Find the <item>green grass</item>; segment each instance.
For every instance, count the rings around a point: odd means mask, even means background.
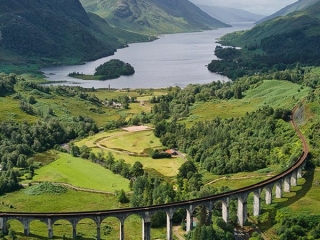
[[[47,193],[39,195],[28,195],[23,190],[7,194],[1,197],[0,211],[13,212],[63,212],[80,211],[101,210],[122,208],[127,206],[118,203],[114,195],[106,194],[99,194],[80,192],[69,190],[65,193],[57,195],[53,195]],[[47,227],[45,224],[38,221],[32,221],[30,225],[31,235],[27,237],[23,235],[23,228],[22,224],[15,220],[16,221],[9,221],[10,225],[15,232],[18,239],[47,239]],[[130,239],[132,240],[141,239],[141,231],[136,231],[141,229],[141,220],[139,216],[134,215],[126,218],[124,227],[125,233],[125,239]],[[107,218],[102,222],[101,229],[101,239],[110,239],[114,240],[119,239],[119,221],[115,218]],[[77,224],[77,233],[85,239],[93,239],[96,233],[96,227],[93,221],[88,219],[84,219]],[[72,228],[70,223],[66,221],[60,220],[53,225],[54,237],[62,240],[63,236],[68,239],[72,239]],[[159,229],[152,229],[152,233],[153,239],[157,238],[161,235],[163,240],[166,232],[165,228],[161,228]],[[104,234],[106,227],[107,226],[111,227],[111,232],[108,234]]]
[[[23,228],[22,224],[15,220],[10,220],[10,224],[15,231],[15,236],[22,240],[47,239],[47,226],[43,223],[39,221],[32,221],[30,225],[30,236],[23,236]],[[100,227],[101,239],[104,240],[118,240],[120,235],[120,224],[118,219],[114,218],[106,218],[102,223]],[[140,217],[134,215],[127,218],[124,224],[124,235],[126,240],[136,240],[142,238],[141,229],[141,221]],[[91,219],[85,219],[80,221],[77,225],[77,234],[78,238],[83,239],[96,239],[96,225]],[[72,239],[72,228],[71,224],[67,221],[63,220],[58,220],[53,226],[54,239]],[[166,228],[161,228],[157,229],[153,228],[151,231],[151,239],[166,239]],[[108,232],[107,229],[111,229]],[[138,228],[141,231],[137,231]]]
[[[37,117],[27,114],[20,110],[20,103],[11,96],[8,96],[4,97],[0,97],[1,112],[0,117],[0,121],[12,121],[21,122],[25,121],[30,122],[35,122],[37,119]]]
[[[263,106],[270,106],[274,108],[278,108],[280,107],[292,109],[300,100],[307,96],[311,88],[301,86],[287,81],[271,80],[266,80],[257,87],[244,92],[244,97],[240,100],[236,100],[232,99],[227,101],[225,100],[213,100],[212,102],[196,103],[190,108],[191,112],[190,116],[182,121],[189,125],[193,123],[192,122],[208,120],[216,117],[227,118],[244,116],[246,112],[252,112]]]
[[[145,90],[141,94],[136,91],[116,91],[112,90],[110,91],[103,89],[86,91],[86,93],[95,95],[102,101],[106,99],[116,99],[121,96],[137,97],[138,102],[130,103],[129,109],[114,109],[96,105],[89,101],[81,99],[77,96],[71,97],[67,97],[59,95],[52,91],[48,94],[34,90],[30,91],[25,91],[16,85],[15,91],[19,93],[23,99],[27,100],[31,94],[36,99],[36,103],[32,105],[36,113],[41,112],[45,116],[48,114],[49,108],[53,111],[56,117],[64,121],[69,121],[74,116],[76,117],[80,115],[86,117],[90,117],[97,123],[98,127],[102,127],[107,123],[113,120],[119,120],[120,116],[124,116],[128,119],[135,114],[138,114],[142,112],[149,113],[153,105],[148,101],[154,93],[157,96],[165,93],[166,90],[161,91]],[[23,121],[34,122],[41,117],[40,116],[27,114],[20,109],[20,99],[14,99],[14,94],[3,97],[0,97],[1,110],[0,113],[0,121],[15,121],[19,122]],[[28,74],[29,78],[37,79],[37,74]],[[143,105],[139,102],[143,101]],[[39,79],[35,81],[40,81]],[[140,98],[144,100],[139,100]]]
[[[147,130],[149,131],[129,132],[119,132],[116,136],[115,134],[104,139],[99,141],[100,144],[105,147],[113,149],[122,149],[130,152],[139,154],[145,152],[146,149],[149,149],[162,148],[162,144],[160,142],[159,138],[155,137],[152,130]]]
[[[320,200],[319,202],[320,196],[320,167],[313,170],[311,169],[307,171],[303,179],[300,180],[298,186],[294,188],[291,192],[284,195],[285,198],[279,200],[279,205],[282,207],[287,207],[287,208],[291,215],[298,215],[303,214],[310,215],[308,214],[316,215],[320,215]]]
[[[129,156],[126,152],[116,151],[120,148],[125,151],[140,153],[147,148],[162,148],[159,139],[155,138],[152,131],[128,132],[121,130],[116,130],[114,131],[102,132],[84,139],[83,139],[75,144],[79,146],[85,145],[93,149],[94,154],[103,151],[106,155],[109,151],[112,152],[116,160],[124,159],[126,163],[133,165],[136,161],[140,161],[143,165],[145,170],[152,169],[164,176],[171,177],[175,176],[178,172],[179,167],[183,164],[184,160],[180,157],[176,157],[165,159],[153,159],[150,157],[133,156]],[[102,146],[108,147],[109,149],[98,148],[96,145],[96,142],[101,142]],[[115,151],[110,149],[115,148]]]
[[[58,194],[45,193],[38,195],[30,195],[24,192],[26,190],[22,190],[11,193],[8,193],[1,197],[0,211],[5,212],[61,212],[84,211],[102,210],[109,209],[115,209],[127,206],[125,205],[119,204],[116,198],[113,194],[100,194],[76,191],[74,190],[68,189],[66,193]],[[10,205],[12,206],[10,209]]]
[[[116,160],[123,159],[127,163],[132,165],[137,161],[141,162],[145,170],[151,169],[156,171],[161,175],[169,177],[173,177],[177,175],[179,167],[184,163],[183,159],[178,157],[174,157],[165,159],[153,159],[150,157],[143,157],[129,156],[128,154],[111,151],[113,154]],[[107,154],[110,151],[104,149],[94,148],[93,150],[94,154],[102,151]]]
[[[28,195],[22,190],[16,192],[7,194],[1,197],[0,211],[13,212],[63,212],[82,211],[101,210],[122,208],[128,206],[128,205],[119,204],[113,194],[98,194],[81,192],[69,190],[65,193],[57,195],[53,195],[47,193],[39,195]],[[15,232],[18,239],[24,239],[28,240],[35,239],[47,239],[47,226],[39,221],[32,221],[30,225],[31,236],[23,236],[23,225],[16,220],[12,221],[9,221],[10,225]],[[125,239],[134,240],[141,239],[141,218],[135,215],[127,217],[124,224]],[[101,225],[101,239],[115,240],[119,238],[119,220],[115,218],[106,218]],[[77,233],[82,236],[83,239],[94,239],[96,232],[96,225],[91,219],[82,219],[77,225]],[[72,239],[72,227],[70,223],[63,220],[59,220],[53,224],[54,237],[57,239],[61,239],[64,237],[68,239]],[[166,230],[165,228],[151,229],[152,239],[165,239]],[[109,234],[105,234],[106,226],[110,227],[111,230]]]
[[[320,215],[320,183],[320,166],[314,169],[308,169],[302,179],[298,179],[298,185],[294,187],[291,187],[291,191],[288,193],[283,192],[282,198],[280,199],[273,198],[273,204],[268,206],[263,203],[262,206],[262,213],[274,217],[276,210],[280,209],[291,216],[308,215]],[[269,239],[278,239],[277,234],[274,227],[274,222],[272,222],[270,217],[270,220],[258,225],[260,228]]]
[[[60,158],[53,162],[37,170],[35,175],[32,181],[64,182],[78,187],[88,188],[98,190],[110,192],[114,192],[116,190],[123,189],[128,192],[129,188],[129,180],[122,177],[114,174],[110,171],[97,164],[91,162],[80,158],[75,158],[68,154],[64,153],[59,153]]]
[[[268,172],[270,171],[263,172],[257,171],[255,172],[243,172],[234,174],[220,175],[214,175],[207,172],[206,171],[203,175],[203,181],[204,183],[212,186],[219,189],[222,187],[227,186],[232,190],[233,190],[254,184],[269,178],[273,175],[274,175],[274,172]]]

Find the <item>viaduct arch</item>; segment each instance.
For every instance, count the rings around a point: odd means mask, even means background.
[[[95,222],[97,231],[96,238],[101,240],[100,231],[100,227],[103,220],[109,217],[114,217],[118,219],[120,223],[120,230],[119,239],[124,240],[124,222],[126,218],[133,214],[141,216],[142,220],[142,240],[151,240],[151,218],[153,214],[159,211],[165,212],[167,217],[167,240],[173,240],[173,214],[179,209],[186,209],[186,231],[192,230],[193,224],[193,218],[194,210],[199,206],[205,206],[209,214],[209,219],[211,219],[214,204],[221,200],[222,206],[222,217],[226,223],[229,219],[228,212],[229,204],[230,200],[236,198],[238,203],[237,211],[238,223],[242,227],[247,219],[247,202],[249,194],[253,194],[253,215],[258,217],[260,213],[261,195],[264,189],[266,205],[272,203],[273,190],[275,187],[275,198],[281,198],[283,192],[290,192],[291,186],[297,186],[297,179],[302,177],[302,171],[305,167],[309,151],[305,138],[296,125],[293,117],[291,122],[303,145],[303,151],[299,159],[289,168],[283,172],[273,177],[253,185],[227,192],[207,197],[165,204],[144,207],[119,209],[100,211],[74,212],[52,213],[38,213],[16,212],[0,212],[0,229],[5,235],[8,231],[7,226],[7,222],[12,219],[20,221],[24,228],[24,235],[30,235],[30,223],[35,220],[39,220],[43,222],[47,225],[48,233],[48,238],[53,238],[53,224],[59,220],[65,220],[71,223],[72,227],[72,233],[74,240],[77,235],[77,223],[86,218],[91,219]],[[297,108],[293,109],[293,116]]]

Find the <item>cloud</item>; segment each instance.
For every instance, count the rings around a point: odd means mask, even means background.
[[[201,4],[215,6],[220,6],[234,8],[243,9],[254,13],[258,13],[264,15],[270,15],[281,9],[286,6],[291,4],[297,1],[298,0],[258,0],[254,1],[250,0],[189,0],[192,2],[196,4]]]

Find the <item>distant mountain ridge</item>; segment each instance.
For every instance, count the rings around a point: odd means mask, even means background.
[[[230,26],[213,18],[192,3],[187,0],[106,0],[102,0],[98,1],[94,0],[80,0],[87,12],[92,12],[103,18],[112,25],[129,31],[158,35],[156,34],[206,30],[223,27],[227,27]]]
[[[310,6],[320,1],[320,0],[300,0],[296,2],[285,7],[281,9],[275,13],[260,20],[255,23],[258,24],[271,19],[281,16],[285,16],[293,12],[304,10],[308,8]]]
[[[242,22],[255,22],[265,17],[265,16],[257,14],[252,13],[241,9],[231,8],[222,7],[218,6],[198,5],[197,4],[198,7],[211,16],[219,20],[220,21],[227,23]]]
[[[110,27],[104,20],[93,14],[87,14],[79,0],[61,0],[57,1],[47,0],[34,0],[30,1],[20,0],[11,0],[9,1],[0,1],[0,28],[2,39],[0,42],[0,63],[22,63],[26,62],[31,63],[51,64],[56,63],[77,63],[82,61],[86,61],[113,54],[116,49],[124,46],[127,42],[137,40],[147,40],[148,37],[130,33]]]

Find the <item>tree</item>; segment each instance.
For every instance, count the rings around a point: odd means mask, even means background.
[[[133,165],[130,171],[132,177],[136,177],[141,176],[144,174],[143,165],[140,163],[142,162],[136,161]]]
[[[128,203],[129,201],[129,200],[126,195],[123,189],[120,189],[122,190],[116,192],[116,196],[119,202],[122,203]]]
[[[106,158],[106,162],[107,166],[108,169],[112,169],[112,165],[113,165],[115,161],[114,154],[113,156],[112,152],[108,152],[108,154]]]
[[[80,148],[77,146],[73,144],[72,144],[70,148],[70,153],[73,157],[77,157],[80,156]]]
[[[234,97],[237,99],[242,99],[242,90],[240,86],[238,86],[235,88]]]
[[[34,96],[30,95],[28,99],[29,104],[35,104],[36,102],[36,100]]]

